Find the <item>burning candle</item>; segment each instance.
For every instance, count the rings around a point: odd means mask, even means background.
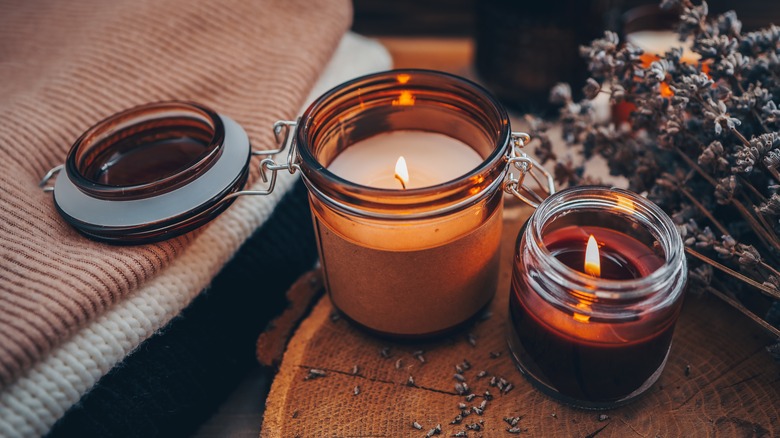
[[[440,133],[421,131],[390,131],[366,139],[352,145],[337,156],[328,166],[328,170],[337,175],[354,183],[366,186],[387,189],[413,189],[441,184],[455,179],[475,169],[484,159],[471,147],[459,140]],[[399,171],[404,172],[407,180],[404,184],[400,183]]]
[[[509,338],[511,349],[525,376],[544,392],[573,405],[594,408],[610,407],[629,401],[649,388],[659,376],[667,357],[687,275],[682,242],[671,220],[656,206],[640,196],[622,190],[583,187],[563,191],[549,198],[532,215],[518,239],[510,299],[511,328]]]
[[[502,187],[511,140],[507,112],[479,86],[460,78],[437,72],[409,70],[387,72],[364,77],[332,90],[313,104],[303,116],[296,135],[301,171],[310,193],[310,202],[326,288],[334,306],[353,322],[372,331],[398,337],[417,337],[441,333],[468,320],[487,304],[494,295],[497,282],[502,221]]]

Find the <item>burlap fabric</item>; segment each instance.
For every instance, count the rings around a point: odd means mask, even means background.
[[[117,247],[88,241],[71,228],[56,214],[50,195],[38,190],[37,182],[48,169],[62,162],[72,142],[91,124],[119,110],[151,101],[174,99],[198,101],[237,120],[247,131],[255,149],[270,148],[273,144],[269,128],[276,119],[293,117],[350,21],[350,6],[347,0],[326,0],[313,4],[304,0],[234,1],[125,0],[33,1],[4,1],[0,6],[0,170],[0,384],[1,390],[71,335],[160,274],[198,239],[215,240],[214,250],[220,253],[216,264],[181,269],[165,284],[171,288],[190,287],[199,291],[236,248],[247,231],[234,232],[224,228],[237,220],[235,206],[203,230],[165,242],[135,247]],[[190,285],[189,277],[196,276],[202,284]],[[253,170],[250,183],[257,179],[257,171]]]
[[[511,260],[514,238],[522,220],[505,221],[502,268],[497,295],[490,306],[492,316],[442,340],[422,344],[393,342],[362,333],[343,319],[333,320],[333,308],[327,297],[323,297],[292,338],[266,403],[262,437],[423,437],[440,423],[442,431],[439,436],[496,437],[526,436],[539,437],[617,437],[776,436],[780,431],[778,422],[780,391],[777,368],[763,348],[771,339],[751,323],[711,296],[689,297],[678,325],[670,357],[660,380],[642,398],[625,407],[607,411],[578,410],[557,403],[538,392],[516,370],[505,341]],[[471,401],[456,392],[458,366],[475,398]],[[513,384],[506,394],[491,383],[492,377]],[[460,402],[472,411],[457,424],[450,424],[461,413]],[[485,400],[485,390],[494,398],[486,401],[483,415],[474,412]],[[326,376],[311,378],[309,369],[322,369]],[[513,428],[506,420],[521,417]],[[423,362],[414,354],[422,351]],[[412,427],[416,421],[422,429]]]

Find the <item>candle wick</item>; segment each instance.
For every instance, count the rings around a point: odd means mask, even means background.
[[[395,179],[396,179],[401,183],[403,190],[406,190],[406,186],[403,180],[398,174],[394,175]]]

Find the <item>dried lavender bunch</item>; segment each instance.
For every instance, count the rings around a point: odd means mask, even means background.
[[[780,27],[773,25],[755,32],[743,33],[741,24],[733,10],[710,19],[706,2],[696,5],[689,0],[663,0],[662,8],[676,8],[681,12],[678,30],[681,42],[692,37],[692,50],[701,57],[696,63],[682,61],[681,49],[674,49],[648,63],[641,49],[621,42],[611,31],[580,50],[588,62],[591,75],[584,88],[585,101],[573,102],[569,86],[563,83],[552,90],[551,101],[561,104],[560,118],[566,143],[582,145],[585,158],[598,154],[606,158],[612,174],[627,177],[630,189],[645,195],[666,210],[677,224],[691,258],[691,290],[713,292],[780,338],[780,170],[780,109],[777,102],[780,97]],[[590,100],[600,93],[608,93],[612,104],[634,105],[628,122],[617,126],[611,122],[596,122]],[[544,122],[531,118],[531,131],[541,140],[536,151],[542,161],[557,159],[550,148]],[[583,184],[583,168],[559,161],[554,171],[560,184]]]

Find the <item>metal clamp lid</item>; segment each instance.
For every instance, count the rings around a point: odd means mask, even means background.
[[[504,186],[504,191],[513,195],[521,201],[536,209],[544,199],[534,190],[525,184],[526,176],[530,176],[541,189],[549,196],[555,193],[555,185],[553,177],[540,163],[521,150],[532,140],[529,134],[522,132],[511,132],[511,138],[508,154],[508,163],[510,170],[507,175]],[[516,177],[514,171],[519,172]]]

